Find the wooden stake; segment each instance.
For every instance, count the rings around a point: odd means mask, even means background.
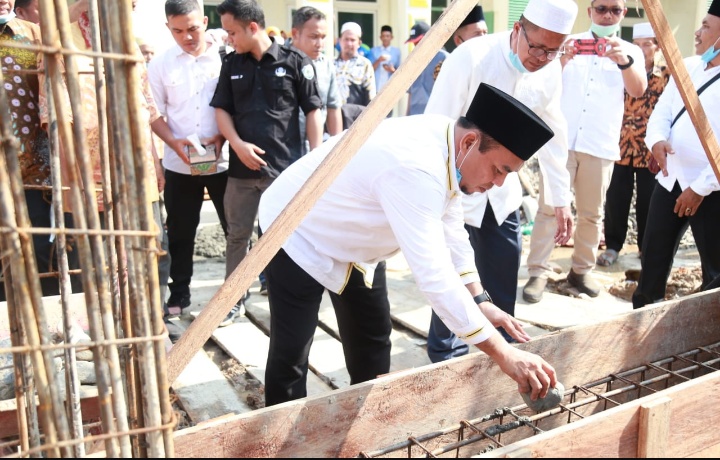
[[[641,405],[639,409],[638,455],[639,458],[663,458],[667,457],[667,445],[669,441],[670,429],[671,404],[672,400],[667,397],[663,397]]]
[[[720,181],[720,147],[709,123],[696,91],[685,66],[675,39],[659,0],[642,0],[645,11],[655,33],[659,44],[664,54],[673,78],[677,85],[681,97],[696,130],[700,141],[703,147],[717,179]]]

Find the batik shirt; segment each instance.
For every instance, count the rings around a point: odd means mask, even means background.
[[[375,74],[372,64],[367,58],[358,55],[348,60],[344,60],[341,58],[336,59],[335,63],[337,82],[343,104],[355,104],[367,106],[374,97],[376,93]]]
[[[48,137],[40,125],[38,109],[38,90],[37,59],[38,55],[37,51],[2,46],[6,42],[41,44],[39,28],[35,24],[19,19],[12,19],[0,28],[0,58],[4,80],[3,85],[6,92],[13,121],[12,127],[14,136],[19,140],[19,159],[23,183],[27,185],[40,185],[49,186],[51,181]]]
[[[649,164],[652,154],[645,144],[645,137],[648,121],[652,112],[670,77],[669,69],[665,66],[655,66],[648,76],[648,87],[643,96],[636,98],[625,93],[623,125],[621,131],[620,141],[621,159],[615,162],[620,165],[631,166],[638,168],[647,168]]]

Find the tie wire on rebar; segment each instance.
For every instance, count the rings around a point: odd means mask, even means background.
[[[652,362],[626,371],[610,374],[606,377],[581,385],[576,385],[566,391],[564,397],[570,401],[550,410],[532,415],[522,415],[530,409],[524,404],[513,407],[498,408],[494,412],[472,420],[464,420],[443,429],[420,435],[409,436],[407,440],[399,442],[381,449],[360,452],[359,456],[365,458],[375,458],[406,450],[408,458],[413,457],[413,448],[418,449],[427,457],[434,458],[455,450],[457,456],[465,456],[467,452],[460,453],[461,448],[487,440],[492,444],[485,447],[483,451],[505,446],[501,440],[501,435],[525,427],[530,428],[530,435],[545,432],[537,426],[539,422],[565,413],[569,415],[566,423],[573,423],[572,416],[579,420],[591,414],[582,414],[577,410],[597,403],[602,405],[601,411],[623,404],[617,397],[623,395],[628,395],[637,390],[636,400],[643,396],[642,391],[651,394],[659,391],[651,385],[663,385],[664,389],[669,387],[671,378],[679,383],[695,378],[698,371],[713,372],[719,370],[720,354],[717,350],[720,346],[720,342],[707,346],[701,347]],[[447,443],[432,449],[426,447],[428,442],[450,435],[457,432],[456,441]],[[709,355],[708,360],[700,361],[696,358],[701,352]],[[672,369],[674,363],[688,364],[680,369]],[[653,372],[659,375],[648,377],[647,372]],[[465,433],[469,429],[474,433],[467,437]],[[641,377],[636,381],[631,378],[637,375]],[[497,424],[482,427],[489,422]],[[594,388],[605,388],[601,392]],[[614,383],[622,386],[613,388]],[[506,421],[505,417],[510,417],[511,421]]]

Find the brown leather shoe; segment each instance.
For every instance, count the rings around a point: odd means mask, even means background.
[[[539,277],[530,277],[523,289],[523,298],[526,302],[531,303],[536,303],[542,300],[544,290],[547,284],[547,279]]]
[[[580,292],[586,294],[591,297],[596,297],[600,294],[601,287],[592,277],[590,273],[581,275],[576,273],[571,269],[567,277],[567,280],[570,285],[574,287]]]

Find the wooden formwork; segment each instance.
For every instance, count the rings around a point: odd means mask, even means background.
[[[210,421],[200,426],[175,432],[176,455],[186,457],[355,457],[361,452],[389,445],[491,412],[499,407],[522,404],[516,385],[485,354],[474,354],[457,359],[402,372],[315,397],[291,402],[246,414]],[[644,440],[657,430],[670,425],[670,436],[650,444],[664,456],[681,457],[710,454],[720,449],[720,436],[716,428],[720,422],[720,403],[717,399],[720,389],[720,373],[716,372],[530,438],[491,452],[495,456],[597,456],[628,457],[637,456],[642,432],[645,453],[653,452]],[[540,354],[556,368],[560,380],[568,388],[697,347],[720,341],[720,291],[715,290],[632,312],[598,324],[569,328],[517,346],[522,349]],[[670,399],[666,414],[655,429],[642,414],[650,410],[653,415],[659,410],[651,408],[661,397]]]

